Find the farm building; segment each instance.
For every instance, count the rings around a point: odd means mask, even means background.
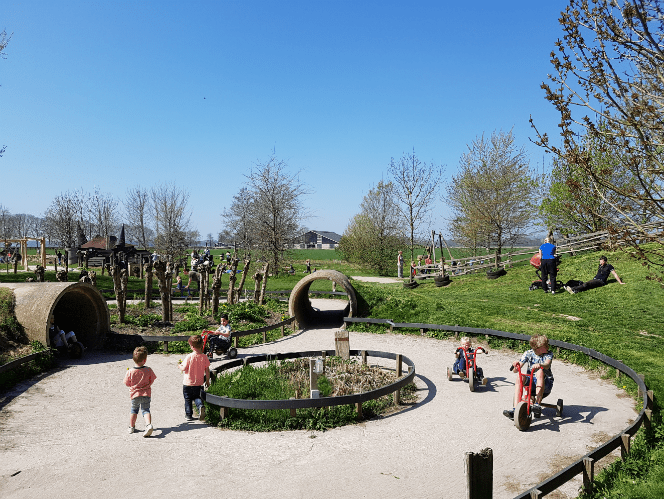
[[[333,249],[337,247],[341,238],[340,235],[333,232],[325,231],[319,231],[311,230],[303,234],[301,243],[295,245],[296,248],[307,249],[305,248],[328,249]]]

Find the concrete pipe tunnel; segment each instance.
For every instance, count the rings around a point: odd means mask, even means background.
[[[289,314],[295,317],[301,328],[309,328],[324,325],[336,327],[341,327],[345,316],[352,317],[357,315],[358,307],[356,293],[347,276],[335,270],[321,270],[308,275],[299,281],[291,292],[289,302]],[[343,289],[348,297],[348,303],[338,299],[339,307],[330,310],[322,311],[314,308],[309,298],[309,289],[315,280],[331,280]]]
[[[99,290],[90,284],[77,282],[37,282],[33,283],[0,283],[0,287],[10,288],[14,295],[14,307],[16,318],[24,328],[29,340],[37,340],[50,347],[49,329],[51,316],[63,331],[74,331],[78,340],[87,348],[100,348],[110,330],[110,313],[107,305]]]

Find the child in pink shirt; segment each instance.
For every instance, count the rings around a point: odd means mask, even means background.
[[[199,335],[194,335],[189,338],[188,342],[193,351],[192,353],[186,356],[179,366],[180,370],[184,373],[183,387],[183,391],[185,406],[185,414],[188,421],[193,420],[192,407],[192,400],[199,409],[199,418],[202,422],[205,418],[205,411],[203,390],[204,386],[209,386],[210,373],[209,369],[210,363],[208,356],[202,353],[203,343],[203,338]]]
[[[151,421],[150,405],[151,399],[151,386],[155,380],[156,376],[152,369],[145,365],[148,353],[147,348],[143,346],[138,346],[133,353],[133,359],[136,367],[128,369],[125,375],[124,382],[126,386],[130,387],[131,409],[129,433],[134,433],[139,408],[141,408],[146,423],[146,427],[143,436],[148,437],[152,434],[153,428]]]

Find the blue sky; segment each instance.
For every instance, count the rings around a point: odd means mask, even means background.
[[[350,1],[25,1],[0,0],[0,27],[13,35],[0,64],[0,144],[8,147],[0,162],[1,204],[11,212],[42,215],[56,194],[80,188],[91,193],[96,186],[122,199],[129,188],[175,182],[189,191],[192,220],[202,236],[222,230],[221,213],[240,189],[250,168],[275,152],[312,192],[303,201],[314,216],[305,222],[309,228],[342,233],[367,192],[386,175],[390,160],[414,149],[420,160],[446,166],[441,185],[456,172],[459,158],[476,135],[513,129],[518,144],[524,144],[533,168],[542,169],[544,152],[529,142],[535,135],[528,122],[530,114],[542,130],[556,136],[558,118],[539,87],[552,69],[548,57],[561,33],[557,18],[568,2],[557,0],[544,2]],[[436,202],[433,229],[445,232],[446,205],[442,199]]]

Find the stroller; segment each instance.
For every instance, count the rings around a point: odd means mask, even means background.
[[[535,267],[535,272],[538,279],[532,282],[529,288],[530,292],[531,291],[539,289],[543,289],[543,285],[541,273],[541,259],[539,254],[535,254],[530,260],[530,264]],[[556,289],[562,289],[564,285],[561,280],[556,280]],[[560,257],[556,255],[556,275],[558,272],[558,268],[561,262]]]

